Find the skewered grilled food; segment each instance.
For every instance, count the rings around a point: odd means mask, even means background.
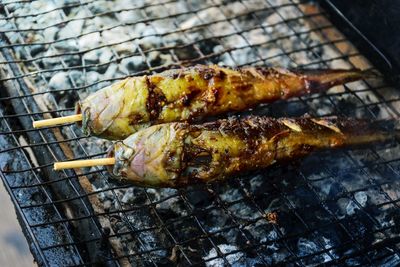
[[[299,118],[295,119],[287,118],[276,119],[261,117],[250,117],[243,119],[232,118],[199,125],[191,125],[177,122],[151,126],[132,135],[122,142],[116,142],[109,152],[109,157],[115,159],[108,168],[109,172],[114,176],[140,186],[159,187],[180,187],[197,183],[225,179],[233,174],[266,167],[278,162],[293,160],[317,150],[343,147],[385,141],[400,133],[381,126],[388,121],[379,121],[373,122],[362,120],[331,117],[327,118]]]
[[[84,133],[111,139],[123,139],[140,129],[156,124],[179,121],[190,121],[204,117],[231,111],[241,111],[261,103],[269,103],[281,99],[313,93],[322,92],[336,85],[364,78],[367,73],[357,70],[316,70],[292,71],[276,68],[269,68],[247,67],[235,70],[214,66],[205,66],[200,65],[193,67],[166,71],[162,73],[149,76],[131,77],[103,89],[93,94],[77,105],[77,113],[82,115],[73,120],[82,120],[81,124]]]

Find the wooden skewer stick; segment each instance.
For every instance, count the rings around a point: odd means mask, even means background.
[[[94,166],[113,165],[115,164],[115,158],[101,158],[99,159],[79,160],[62,162],[58,162],[54,163],[54,170],[68,169],[75,168],[90,167]]]
[[[33,122],[33,126],[34,128],[38,128],[43,127],[56,125],[61,124],[71,123],[73,122],[82,121],[82,114],[74,114],[76,115],[72,115],[63,117],[48,119],[36,121]]]

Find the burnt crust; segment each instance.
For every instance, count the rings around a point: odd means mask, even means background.
[[[150,120],[151,121],[157,120],[161,111],[163,107],[167,102],[167,100],[164,94],[161,89],[159,89],[156,85],[152,83],[148,76],[145,76],[147,86],[148,90],[148,96],[146,102],[146,108],[149,114]]]

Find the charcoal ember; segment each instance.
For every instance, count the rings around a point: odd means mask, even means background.
[[[252,241],[249,238],[249,233],[241,227],[240,226],[238,227],[234,227],[228,230],[222,231],[219,235],[223,237],[230,244],[235,245],[239,247],[242,247],[242,251],[246,253],[246,254],[249,253],[249,257],[252,252],[254,255],[254,251],[251,249],[247,247],[251,245],[252,245]]]
[[[329,200],[340,197],[341,196],[345,194],[345,188],[339,183],[333,179],[328,177],[325,179],[319,180],[313,182],[313,187],[316,191],[317,194],[320,199],[325,200]]]
[[[185,205],[183,200],[179,197],[177,196],[173,196],[176,194],[171,194],[167,193],[169,194],[159,194],[161,195],[155,197],[154,202],[157,202],[156,206],[157,210],[159,210],[165,214],[166,213],[171,213],[172,216],[180,215],[184,216],[188,214],[188,211]]]
[[[297,242],[297,244],[298,252],[299,256],[306,256],[306,255],[314,253],[320,250],[317,245],[317,244],[312,241],[308,240],[304,238],[299,238]]]
[[[263,175],[259,174],[257,175],[252,176],[254,177],[249,177],[249,180],[246,181],[247,185],[253,195],[257,197],[264,194],[268,195],[269,188],[267,184],[268,180],[264,179]]]
[[[310,207],[302,209],[297,210],[297,212],[302,214],[302,218],[307,225],[309,229],[320,229],[330,224],[334,221],[335,217],[323,207],[313,206],[314,207]],[[277,223],[279,224],[281,221],[278,216]],[[313,212],[306,212],[311,209],[313,210]]]
[[[99,32],[95,32],[91,33],[85,34],[79,38],[78,45],[81,50],[94,48],[94,47],[98,46],[101,42],[101,37]]]
[[[137,45],[133,45],[131,42],[127,42],[127,40],[131,39],[126,34],[126,33],[123,28],[118,27],[113,31],[105,31],[101,33],[101,39],[97,39],[99,37],[96,37],[96,41],[101,42],[108,44],[112,43],[113,45],[114,43],[113,48],[119,56],[128,55],[135,51]],[[98,32],[96,36],[100,36],[98,34]],[[93,35],[95,34],[94,32]],[[95,44],[90,44],[93,45]]]
[[[113,210],[115,210],[115,208],[113,208],[113,202],[111,200],[107,200],[103,202],[103,207],[105,211],[105,212],[109,212]]]
[[[61,90],[66,88],[65,86],[70,87],[72,86],[71,83],[68,73],[64,72],[58,72],[50,79],[49,84],[49,88],[53,90]]]
[[[82,73],[77,71],[71,71],[70,73],[62,72],[57,73],[50,79],[49,84],[49,89],[53,91],[54,96],[61,106],[66,107],[73,107],[78,100],[78,96],[75,91],[71,90],[64,90],[67,89],[71,89],[77,86],[83,86]]]
[[[261,246],[261,248],[263,255],[262,260],[267,263],[265,264],[272,265],[279,265],[279,263],[290,260],[291,258],[290,252],[283,245],[275,244],[271,244],[273,245]]]
[[[53,46],[56,50],[57,51],[54,51],[53,55],[58,55],[69,52],[75,52],[79,50],[79,47],[75,39],[67,39],[67,40],[63,40],[61,41],[55,42]],[[65,60],[68,61],[72,61],[70,60]],[[62,39],[64,38],[59,38]],[[74,56],[69,56],[72,57]],[[49,56],[51,56],[50,54]]]
[[[252,109],[252,110],[242,113],[246,115],[251,114],[260,116],[281,117],[300,117],[305,114],[309,113],[310,110],[308,106],[300,101],[292,99],[285,102],[286,103],[279,102],[273,103],[266,105],[261,105]]]
[[[111,10],[112,6],[114,3],[107,1],[103,1],[102,4],[95,3],[91,3],[87,5],[88,10],[94,15],[107,12],[109,10]]]
[[[187,198],[190,204],[195,208],[204,208],[212,204],[212,197],[210,193],[205,190],[207,189],[195,189],[186,193]]]
[[[84,24],[84,20],[76,20],[68,22],[64,27],[63,27],[58,31],[57,35],[57,39],[65,39],[77,36],[78,35],[82,32],[82,29]],[[84,17],[84,14],[78,14],[79,17],[79,15],[81,16],[83,15]]]
[[[146,194],[145,189],[141,188],[128,188],[124,189],[120,189],[116,191],[116,192],[120,199],[120,201],[123,206],[123,208],[125,208],[129,209],[129,208],[141,206],[150,204],[150,200],[147,198]]]
[[[168,246],[169,239],[164,235],[165,232],[161,229],[156,221],[156,217],[154,216],[153,211],[149,210],[143,208],[138,210],[130,211],[124,214],[122,220],[126,226],[128,226],[131,230],[138,231],[137,236],[139,238],[143,241],[141,245],[142,246],[148,250],[154,249],[158,247],[160,237],[163,240],[165,240],[165,246]],[[164,254],[166,251],[160,251],[159,254]]]
[[[212,233],[221,230],[221,228],[227,227],[232,225],[232,221],[230,217],[224,210],[216,208],[214,208],[214,209],[202,211],[197,211],[198,214],[197,217],[200,221],[207,231]]]
[[[83,59],[86,65],[98,64],[100,62],[99,58],[101,53],[100,52],[99,50],[93,50],[84,54]]]
[[[393,230],[393,234],[399,234],[400,232],[400,213],[398,209],[397,208],[393,208],[391,207],[386,210],[382,224],[384,225],[388,225],[390,224],[394,226]]]
[[[240,202],[235,204],[228,207],[229,212],[236,218],[242,221],[251,221],[255,219],[260,217],[261,215],[258,211],[256,207],[249,201],[242,201]]]
[[[101,79],[101,77],[99,73],[95,71],[90,71],[86,73],[85,77],[85,81],[87,85],[92,86],[91,89],[93,91],[97,91],[101,85],[97,86],[98,85],[97,81],[98,83]],[[96,82],[97,84],[95,84]]]
[[[243,198],[242,193],[241,195],[240,189],[236,188],[232,188],[228,185],[222,185],[220,189],[221,190],[219,196],[220,197],[222,201],[228,202],[228,203],[237,201]]]
[[[173,59],[171,55],[169,54],[163,54],[158,51],[152,51],[147,54],[147,58],[151,66],[152,65],[169,65],[173,63]]]
[[[219,251],[223,254],[227,254],[229,255],[224,255],[225,260],[221,257],[219,256],[216,248],[212,248],[207,255],[203,258],[206,262],[206,266],[211,267],[223,266],[227,261],[231,266],[244,266],[242,265],[246,263],[245,255],[241,252],[234,252],[238,250],[239,249],[235,246],[226,244],[221,244],[217,246]]]
[[[107,47],[104,47],[104,48],[93,50],[96,51],[96,55],[98,56],[98,60],[101,64],[105,64],[110,63],[110,61],[114,59],[114,55],[111,49]]]
[[[277,226],[279,227],[279,231],[282,235],[286,235],[290,233],[290,235],[293,235],[300,234],[307,231],[307,228],[305,224],[301,221],[299,217],[297,217],[295,212],[290,210],[280,210],[276,212],[277,214],[278,222]],[[293,240],[290,241],[293,242]]]
[[[382,266],[395,266],[400,264],[400,257],[396,254],[393,255],[388,257],[385,257],[382,263]]]
[[[370,218],[369,219],[367,214],[360,210],[358,210],[351,216],[347,216],[343,221],[344,226],[348,229],[351,230],[351,234],[355,237],[363,238],[362,239],[362,246],[367,247],[374,241],[373,229],[374,227],[373,222]]]
[[[143,70],[147,68],[146,64],[142,56],[133,56],[131,57],[130,57],[122,59],[119,65],[119,68],[121,72],[128,73],[128,74],[133,72]]]
[[[44,57],[41,62],[41,66],[42,65],[46,68],[62,68],[61,62],[60,62],[59,58],[52,56],[55,54],[54,50],[50,50],[50,49],[44,53]]]
[[[180,59],[178,60],[187,60],[198,57],[198,52],[196,52],[196,49],[192,46],[183,45],[183,42],[179,42],[179,41],[175,44],[173,45],[182,46],[178,49],[175,49],[174,51],[175,55]]]
[[[318,116],[328,116],[332,114],[336,114],[337,109],[336,108],[329,98],[310,98],[307,102],[307,104],[310,108],[311,114],[309,115],[314,115],[315,111],[315,115]]]
[[[276,230],[274,229],[274,225],[264,220],[258,220],[256,223],[248,225],[244,229],[250,233],[254,241],[252,242],[257,242],[261,244],[267,244],[273,248],[275,242],[278,238],[278,234]]]
[[[355,200],[359,203],[358,204],[362,206],[363,207],[365,207],[367,203],[368,199],[368,195],[363,191],[359,191],[361,192],[356,192],[354,195]]]
[[[103,75],[103,79],[114,79],[118,77],[123,77],[123,73],[121,73],[118,69],[118,65],[112,64],[110,65],[108,65],[107,69],[104,73]]]
[[[58,69],[64,69],[66,65],[71,67],[72,66],[77,66],[81,63],[81,59],[79,55],[76,54],[61,56],[65,51],[64,50],[66,49],[73,52],[78,50],[72,46],[64,43],[66,42],[62,42],[58,44],[58,46],[54,48],[56,49],[50,49],[45,52],[45,56],[42,60],[41,62],[45,68]]]
[[[34,45],[31,47],[31,51],[30,55],[33,57],[34,57],[45,51],[46,51],[46,47],[43,45]]]
[[[16,12],[18,10],[24,9],[24,11],[28,11],[27,10],[22,4],[17,2],[18,3],[9,3],[9,5],[7,6],[10,11],[12,12]]]
[[[61,5],[65,6],[70,5],[79,4],[80,1],[78,0],[63,0],[61,1],[60,2],[64,3]]]
[[[337,107],[343,114],[343,116],[359,116],[364,118],[368,118],[372,115],[367,114],[368,112],[367,110],[363,109],[358,109],[357,106],[361,105],[360,100],[359,101],[356,97],[350,96],[346,96],[334,99],[334,102]]]
[[[140,10],[127,10],[129,11],[125,11],[119,12],[118,16],[118,20],[123,23],[127,23],[129,24],[134,23],[144,18]]]
[[[124,204],[128,204],[126,203],[133,202],[134,200],[134,193],[132,188],[130,188],[126,190],[123,190],[122,195],[121,202]]]

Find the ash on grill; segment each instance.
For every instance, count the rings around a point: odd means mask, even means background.
[[[116,255],[138,265],[180,263],[184,266],[188,263],[203,263],[207,266],[243,266],[268,265],[281,263],[305,265],[336,261],[352,265],[375,263],[390,266],[400,263],[397,235],[400,217],[398,205],[400,194],[398,154],[399,145],[319,154],[289,166],[276,167],[231,179],[227,183],[200,186],[181,191],[169,189],[146,189],[115,184],[101,169],[93,168],[85,170],[100,201],[92,204],[105,212],[100,222],[110,228]],[[1,16],[17,18],[0,20],[1,30],[27,29],[18,33],[14,31],[5,33],[11,43],[26,43],[27,45],[14,47],[15,58],[39,95],[35,98],[52,111],[68,109],[63,115],[71,113],[75,102],[86,97],[91,93],[129,75],[141,75],[184,64],[218,64],[230,66],[251,65],[276,65],[284,67],[332,67],[337,68],[366,67],[367,62],[333,27],[313,4],[300,4],[296,1],[277,0],[271,1],[252,0],[235,2],[218,0],[196,1],[38,1],[5,5]],[[361,117],[385,118],[394,117],[399,110],[398,94],[382,85],[359,82],[331,90],[327,95],[307,97],[257,108],[251,113],[274,116],[300,116],[307,113],[317,116],[336,114]],[[107,141],[94,138],[83,138],[79,128],[75,126],[66,126],[61,129],[76,157],[103,154],[109,145]],[[7,168],[26,169],[17,162]],[[34,11],[40,12],[39,16],[26,16]],[[28,177],[21,183],[32,184]],[[271,221],[268,214],[273,214],[276,221]],[[23,178],[9,176],[10,181]],[[23,192],[28,196],[35,192]]]

